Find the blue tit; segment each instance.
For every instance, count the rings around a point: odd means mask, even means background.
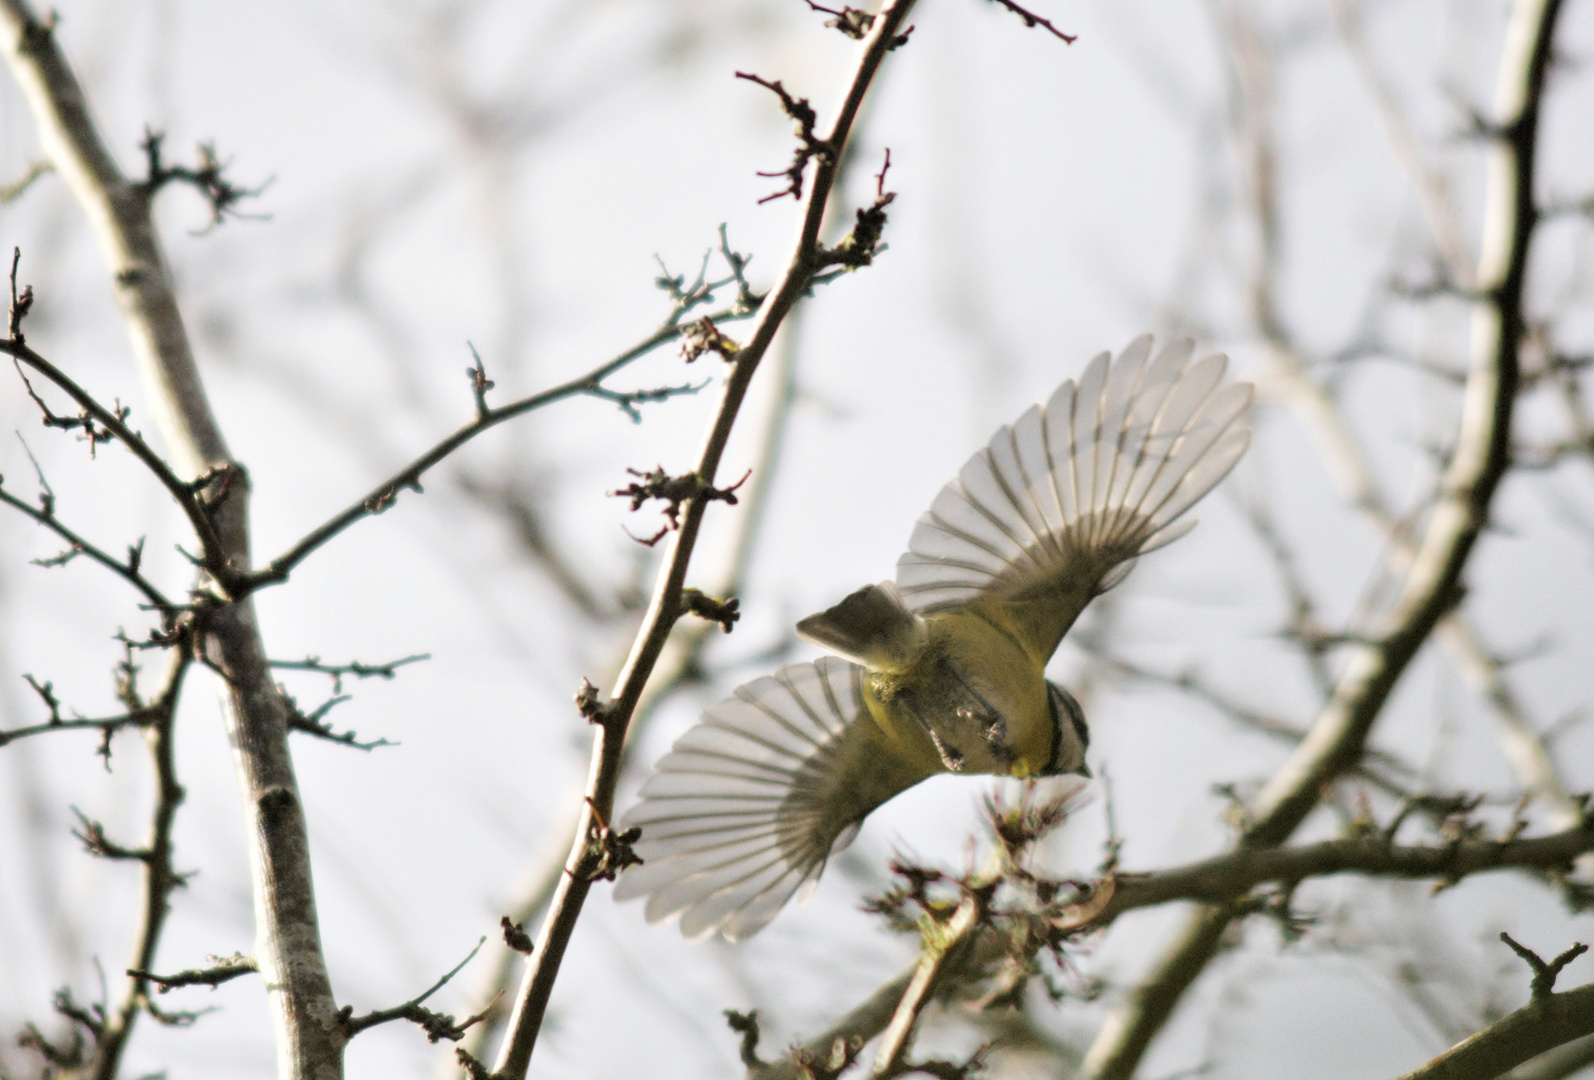
[[[1077,700],[1043,674],[1051,655],[1089,601],[1124,579],[1137,558],[1180,537],[1196,523],[1181,516],[1231,470],[1249,443],[1250,384],[1221,385],[1227,358],[1213,354],[1191,365],[1193,342],[1176,341],[1151,360],[1151,338],[1143,335],[1114,358],[1105,353],[996,436],[967,462],[918,522],[892,581],[866,587],[797,625],[798,634],[841,655],[792,665],[739,687],[683,735],[657,765],[622,824],[642,829],[635,850],[644,861],[622,873],[615,898],[645,897],[649,922],[679,915],[685,936],[742,939],[764,926],[800,887],[814,885],[829,855],[849,843],[868,814],[904,789],[943,772],[1029,777],[1086,774],[1087,724]]]

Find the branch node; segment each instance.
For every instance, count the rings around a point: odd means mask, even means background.
[[[707,501],[722,501],[730,505],[736,505],[738,501],[734,493],[744,484],[751,474],[750,468],[735,484],[723,489],[713,487],[694,471],[672,478],[661,466],[647,473],[627,468],[627,473],[638,478],[641,482],[634,482],[621,489],[609,491],[608,496],[631,498],[631,511],[637,511],[647,500],[658,499],[667,504],[663,511],[666,521],[666,525],[650,538],[644,539],[633,536],[639,542],[652,547],[670,531],[679,529],[681,512],[684,505],[695,499]]]
[[[817,137],[814,130],[818,117],[807,98],[792,98],[779,80],[769,81],[755,74],[737,71],[734,77],[752,82],[769,90],[779,98],[784,112],[794,121],[798,143],[791,165],[784,170],[756,173],[762,177],[786,177],[788,187],[757,200],[761,204],[790,195],[795,200],[801,200],[803,192],[803,174],[809,161],[817,156],[826,161],[834,154],[834,147],[828,142]]]
[[[587,679],[583,678],[581,684],[573,698],[579,714],[590,723],[602,725],[607,721],[609,714],[606,706],[602,703],[598,689]]]
[[[1537,953],[1516,941],[1506,932],[1502,931],[1499,936],[1501,941],[1508,945],[1518,956],[1528,964],[1533,973],[1531,985],[1531,1001],[1538,1002],[1551,996],[1556,982],[1562,970],[1579,956],[1588,951],[1589,946],[1583,943],[1575,943],[1550,961],[1546,962]]]
[[[612,881],[618,874],[629,866],[642,864],[643,860],[634,852],[633,845],[642,835],[641,827],[636,827],[617,833],[609,827],[594,800],[589,795],[585,800],[591,812],[585,849],[572,876],[590,882],[603,880]]]
[[[757,1055],[757,1047],[761,1037],[757,1010],[750,1010],[746,1015],[733,1009],[726,1009],[722,1011],[731,1030],[741,1035],[739,1053],[741,1062],[750,1069],[761,1067],[767,1064]]]
[[[736,597],[723,601],[717,600],[694,588],[687,588],[682,591],[681,598],[682,606],[685,611],[720,625],[724,633],[729,634],[740,617],[739,601]]]
[[[735,362],[740,349],[738,343],[723,334],[717,327],[710,316],[705,315],[688,326],[682,333],[679,354],[685,363],[692,363],[706,353],[713,352],[727,362]]]
[[[480,354],[472,342],[466,342],[473,359],[473,365],[464,371],[471,382],[478,421],[487,419],[491,411],[486,400],[486,393],[495,387],[494,381],[488,378]]]
[[[533,940],[526,932],[522,924],[512,921],[509,915],[501,916],[501,927],[505,943],[512,950],[523,955],[530,956],[533,951]]]

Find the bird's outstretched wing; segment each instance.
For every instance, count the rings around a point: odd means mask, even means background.
[[[680,914],[683,935],[695,939],[716,931],[731,941],[746,937],[765,925],[804,883],[815,881],[828,856],[851,840],[863,818],[878,805],[928,775],[885,746],[883,732],[869,714],[862,697],[863,668],[838,658],[824,657],[815,662],[791,665],[735,689],[733,696],[711,707],[658,764],[621,826],[643,829],[634,849],[644,862],[624,870],[615,889],[616,900],[648,896],[645,913],[650,923]]]
[[[1092,360],[1078,382],[1064,381],[1045,406],[1034,406],[1010,426],[1004,426],[942,490],[915,528],[907,552],[898,562],[896,582],[909,608],[922,615],[971,605],[1014,629],[1042,664],[1091,598],[1120,581],[1136,557],[1174,540],[1195,524],[1179,517],[1227,474],[1249,444],[1250,428],[1243,416],[1253,393],[1249,383],[1220,387],[1227,359],[1219,353],[1189,365],[1194,343],[1176,340],[1150,361],[1151,336],[1134,339],[1115,360],[1103,353]]]

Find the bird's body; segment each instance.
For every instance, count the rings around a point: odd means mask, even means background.
[[[866,587],[797,625],[799,634],[838,653],[755,680],[709,710],[660,762],[623,824],[643,829],[636,847],[644,862],[621,875],[616,898],[647,895],[650,921],[678,914],[689,938],[717,931],[732,941],[756,931],[847,842],[868,813],[903,790],[939,772],[1034,776],[1084,773],[1088,733],[1078,702],[1043,674],[1060,640],[1091,599],[1123,579],[1137,557],[1176,538],[1195,523],[1179,517],[1234,466],[1250,437],[1242,416],[1251,394],[1244,383],[1219,388],[1226,360],[1214,355],[1190,366],[1191,343],[1176,342],[1150,361],[1150,338],[1142,336],[1114,360],[1098,355],[1076,385],[1070,380],[976,453],[918,522],[894,581]]]
[[[1019,776],[1041,775],[1052,763],[1058,742],[1050,719],[1043,658],[1036,656],[998,615],[977,609],[934,614],[921,618],[921,639],[915,649],[890,666],[866,664],[863,700],[868,713],[895,751],[922,765],[927,775],[941,771],[1008,774]],[[798,632],[823,643],[832,643],[824,631],[842,605],[800,623]],[[896,604],[906,620],[914,618],[889,584],[861,589],[860,593],[885,594],[879,602]]]

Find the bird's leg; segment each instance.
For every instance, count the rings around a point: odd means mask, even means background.
[[[946,745],[935,730],[925,719],[914,705],[907,694],[899,700],[909,714],[921,726],[932,742],[945,767],[952,772],[962,772],[965,767],[965,758],[957,749]]]
[[[1007,725],[1004,717],[965,679],[954,665],[948,663],[947,667],[964,689],[979,705],[979,710],[964,706],[955,709],[958,717],[978,723],[982,738],[987,744],[993,756],[1005,765],[1011,765],[1016,756],[1007,743]]]

